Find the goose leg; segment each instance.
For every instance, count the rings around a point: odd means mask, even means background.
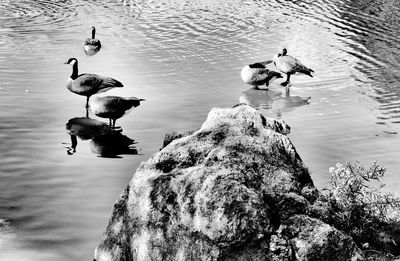
[[[85,97],[87,98],[86,101],[86,108],[89,108],[89,96]]]
[[[115,128],[116,119],[113,119],[113,128]]]
[[[90,108],[86,107],[86,118],[89,118],[89,109]]]
[[[282,86],[287,86],[290,82],[290,78],[291,74],[289,72],[287,75],[287,78],[285,82],[281,83]]]
[[[75,135],[70,135],[71,139],[71,147],[68,147],[67,153],[68,155],[72,155],[76,152],[77,142],[77,136]]]
[[[112,122],[110,117],[109,119],[109,126],[111,129],[112,126]]]

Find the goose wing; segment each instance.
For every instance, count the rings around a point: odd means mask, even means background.
[[[267,65],[273,62],[274,61],[269,60],[267,61],[260,62],[254,63],[249,65],[250,68],[254,69],[258,68],[260,69],[264,69],[266,68],[266,64]]]
[[[84,43],[84,45],[92,45],[96,46],[101,47],[101,41],[100,43],[99,39],[95,39],[87,38]]]
[[[301,64],[299,60],[291,56],[280,56],[279,59],[280,63],[284,64],[288,69],[293,70],[293,68],[299,67],[297,66],[300,64]]]
[[[301,63],[298,59],[291,56],[285,55],[287,56],[283,56],[279,57],[279,66],[281,67],[280,69],[285,72],[292,72],[309,73],[310,69]]]
[[[262,63],[258,62],[258,63],[251,64],[248,66],[252,69],[265,69],[265,65]]]
[[[266,65],[273,61],[266,61],[268,62],[263,62],[255,63],[248,66],[253,70],[253,74],[252,81],[257,82],[261,82],[267,79],[269,75],[270,72],[271,71],[266,68]]]
[[[99,90],[112,88],[117,87],[123,87],[122,83],[110,77],[107,77],[94,74],[80,74],[75,80],[75,84],[82,88],[95,90]]]
[[[136,107],[140,105],[140,99],[133,97],[126,98],[117,96],[104,96],[102,101],[103,105],[111,111],[116,111],[114,112],[121,111],[126,111],[132,108],[132,107]]]

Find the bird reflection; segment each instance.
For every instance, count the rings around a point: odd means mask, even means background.
[[[288,112],[294,110],[295,107],[297,107],[309,104],[310,97],[291,96],[290,93],[290,88],[286,86],[285,91],[285,96],[283,97],[278,97],[274,99],[273,99],[271,107],[272,111],[276,112],[277,116],[281,117],[282,112]]]
[[[138,143],[117,131],[114,131],[109,133],[94,137],[90,142],[90,147],[92,152],[99,155],[100,157],[115,158],[122,154],[131,155],[137,155],[138,153],[137,149],[134,146],[134,144]]]
[[[296,107],[304,105],[309,104],[310,97],[290,96],[290,88],[286,87],[284,93],[285,93],[284,97],[281,91],[267,90],[262,90],[254,88],[251,88],[245,91],[239,99],[240,103],[245,103],[257,109],[270,109],[277,114],[279,118],[283,112],[287,112],[292,110]]]
[[[133,146],[137,142],[122,134],[120,130],[111,129],[107,124],[97,120],[86,117],[76,117],[69,120],[66,124],[66,129],[71,138],[71,145],[67,147],[67,154],[72,155],[77,152],[78,138],[82,140],[91,140],[90,143],[91,151],[101,157],[116,157],[123,154],[135,155],[138,154],[137,149]]]
[[[244,103],[251,106],[256,108],[257,109],[269,109],[271,106],[273,99],[278,97],[282,95],[281,91],[267,90],[255,88],[253,87],[243,92],[243,94],[239,99],[240,103]]]
[[[93,119],[85,117],[77,117],[69,120],[66,125],[66,129],[69,133],[70,135],[74,135],[78,137],[82,140],[86,140],[91,139],[97,136],[110,132],[111,130],[106,124],[100,121]]]
[[[72,155],[76,152],[77,142],[77,136],[72,134],[70,134],[71,140],[71,146],[69,147],[67,147],[67,153],[68,155]]]

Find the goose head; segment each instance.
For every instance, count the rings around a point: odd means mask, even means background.
[[[77,59],[75,58],[68,58],[70,59],[63,64],[67,64],[74,65],[77,63]]]
[[[72,73],[70,77],[70,79],[75,80],[78,76],[78,62],[76,58],[71,58],[66,62],[63,64],[68,64],[72,65]]]
[[[281,53],[278,53],[273,56],[273,60],[274,62],[280,57],[287,55],[287,49],[285,48],[283,48]]]

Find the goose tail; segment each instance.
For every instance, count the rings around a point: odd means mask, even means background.
[[[141,101],[145,101],[145,99],[143,99],[135,97],[130,97],[126,99],[130,102],[128,103],[135,107],[139,106]]]
[[[124,86],[120,81],[113,79],[114,81],[114,86],[117,87],[123,87]]]
[[[305,74],[311,77],[312,79],[313,77],[312,73],[315,73],[313,72],[315,71],[309,68],[307,68],[307,72],[306,70]]]
[[[106,78],[104,81],[104,85],[108,86],[109,87],[123,87],[124,85],[119,81],[115,79],[111,78]]]

